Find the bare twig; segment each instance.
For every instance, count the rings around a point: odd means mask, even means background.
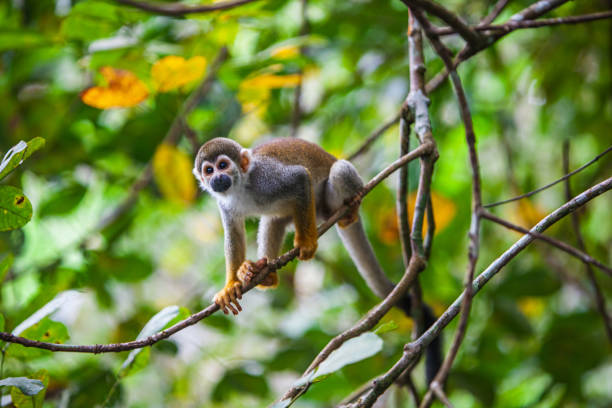
[[[20,337],[4,332],[0,332],[0,340],[25,346],[45,349],[53,351],[62,352],[100,353],[126,351],[150,346],[194,324],[216,312],[220,308],[214,303],[201,311],[167,329],[141,340],[121,343],[88,345],[70,345],[41,342]],[[353,198],[351,202],[340,207],[328,220],[318,227],[318,236],[325,232],[346,213],[354,206],[359,204],[363,197],[382,181],[407,162],[415,159],[424,154],[429,154],[432,146],[422,145],[389,165],[367,183]],[[242,290],[244,294],[262,281],[270,271],[281,268],[297,257],[299,250],[294,248],[269,262],[267,266],[262,268],[250,284]]]
[[[497,2],[491,10],[491,11],[479,24],[479,26],[487,25],[491,23],[498,17],[509,2],[511,0],[498,0]]]
[[[293,137],[297,136],[302,116],[301,100],[303,79],[303,71],[301,68],[299,72],[300,80],[295,89],[294,94],[294,100],[290,135]],[[303,36],[309,33],[309,26],[307,14],[307,10],[308,0],[300,0],[301,8],[300,16],[301,20],[299,35]],[[304,54],[305,47],[300,45],[299,50],[300,54]]]
[[[465,292],[460,321],[451,347],[441,367],[432,383],[444,384],[466,333],[472,297],[471,286],[478,258],[479,250],[481,194],[481,186],[478,155],[477,155],[475,134],[468,102],[460,78],[455,70],[450,51],[443,45],[436,34],[432,32],[432,24],[418,11],[412,11],[423,27],[423,29],[434,49],[443,61],[446,68],[450,73],[451,79],[458,101],[462,120],[464,125],[472,173],[472,212],[469,233],[470,242],[468,252],[469,263],[465,278]],[[431,385],[421,403],[421,407],[428,407],[433,402]]]
[[[465,294],[465,290],[425,333],[416,340],[406,346],[402,358],[387,372],[373,381],[372,389],[361,397],[352,407],[371,407],[376,400],[403,371],[440,333],[459,313]],[[598,196],[612,189],[612,177],[583,192],[554,211],[540,221],[530,232],[541,233],[564,217]],[[472,288],[473,294],[477,294],[489,280],[493,278],[498,272],[531,243],[536,239],[531,235],[524,235],[514,244],[484,270],[473,282]]]
[[[538,28],[546,26],[551,26],[573,24],[578,24],[612,18],[612,11],[605,11],[603,12],[574,16],[533,20],[511,20],[503,24],[495,25],[483,24],[473,27],[474,30],[481,32],[486,31],[510,33],[515,30],[519,29]],[[454,35],[458,33],[451,27],[441,27],[435,29],[435,33],[440,36]]]
[[[119,3],[157,14],[176,17],[191,14],[212,12],[231,9],[240,6],[257,1],[258,0],[233,0],[224,2],[220,2],[209,5],[188,6],[188,5],[177,3],[168,3],[153,1],[125,0],[114,0]]]
[[[401,114],[399,113],[392,118],[383,124],[375,130],[357,150],[348,156],[347,160],[351,161],[367,151],[373,143],[389,129],[399,121]]]
[[[594,272],[589,262],[585,262],[585,267],[587,275],[593,289],[595,297],[595,304],[598,311],[601,315],[603,320],[606,333],[611,344],[612,344],[612,323],[608,314],[605,299],[601,289],[598,283]],[[575,235],[578,248],[582,251],[586,251],[586,246],[581,232],[579,215],[577,212],[573,212],[571,216],[572,225]],[[569,140],[566,140],[563,145],[563,172],[568,174],[570,159],[570,144]],[[571,187],[570,180],[566,178],[565,189],[566,197],[571,197]]]
[[[469,45],[478,46],[483,42],[483,37],[478,33],[458,16],[440,4],[429,0],[401,0],[404,4],[410,8],[423,10],[439,18],[455,29],[455,30]]]
[[[489,208],[508,203],[516,201],[532,196],[553,186],[567,179],[588,167],[597,161],[612,150],[612,145],[603,152],[598,155],[590,161],[585,164],[577,169],[564,175],[564,176],[546,185],[534,190],[524,194],[508,199],[484,205],[482,206],[485,208]]]
[[[533,233],[534,237],[543,241],[575,257],[585,263],[596,266],[609,275],[612,276],[612,268],[606,266],[586,253],[552,237],[541,234]],[[512,223],[506,220],[496,216],[485,210],[482,210],[480,216],[515,231],[523,233],[531,234],[528,229]]]
[[[436,381],[435,381],[431,383],[430,387],[438,399],[444,404],[446,408],[453,408],[453,406],[444,392],[444,391],[441,385]]]

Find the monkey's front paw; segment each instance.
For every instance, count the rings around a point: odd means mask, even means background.
[[[295,246],[299,248],[299,252],[298,257],[301,260],[307,260],[313,258],[317,248],[317,240],[312,240],[314,241],[309,241],[305,243],[301,242],[295,242]]]
[[[241,265],[236,273],[239,280],[245,285],[249,285],[251,281],[267,264],[267,258],[263,258],[255,262],[249,260],[245,260]]]
[[[242,309],[238,301],[242,296],[242,283],[238,280],[232,280],[227,283],[223,289],[214,296],[214,302],[219,306],[223,313],[228,314],[228,310],[232,312],[236,316]]]

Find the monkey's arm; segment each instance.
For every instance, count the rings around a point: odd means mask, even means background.
[[[224,288],[214,296],[214,300],[226,315],[230,311],[235,314],[242,310],[238,302],[242,295],[242,284],[237,275],[238,271],[245,260],[246,252],[246,243],[244,222],[244,218],[229,213],[227,210],[220,206],[221,215],[224,228],[224,249],[226,261],[226,282]]]

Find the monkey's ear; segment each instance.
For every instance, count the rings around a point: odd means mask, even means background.
[[[247,172],[251,161],[251,157],[250,152],[248,149],[242,149],[240,156],[240,167],[243,173]]]

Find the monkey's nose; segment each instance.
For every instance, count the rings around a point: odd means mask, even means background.
[[[211,181],[211,188],[216,192],[225,192],[231,185],[231,181],[230,177],[224,174],[214,177]]]

